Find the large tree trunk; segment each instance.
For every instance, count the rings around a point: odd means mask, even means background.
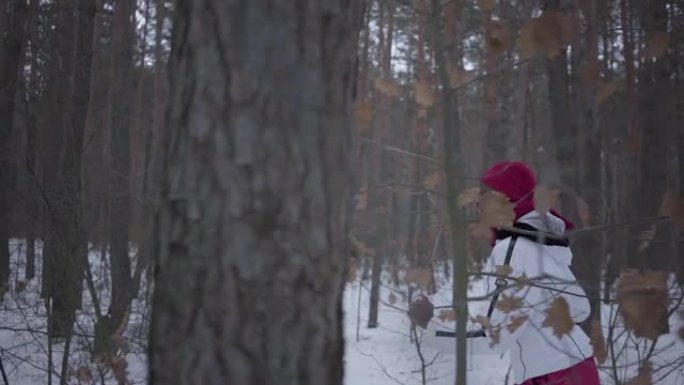
[[[111,349],[110,339],[115,330],[121,330],[120,326],[126,321],[126,312],[134,295],[129,254],[129,229],[131,214],[129,177],[130,173],[130,128],[134,122],[130,97],[132,95],[133,83],[131,77],[133,57],[134,31],[132,21],[135,5],[134,0],[118,0],[115,4],[112,23],[112,69],[110,82],[113,94],[111,140],[111,171],[109,181],[110,207],[111,211],[109,229],[111,270],[111,300],[107,317],[99,319],[96,328],[95,353],[102,354]]]
[[[87,253],[86,241],[82,221],[81,192],[81,155],[83,147],[83,135],[90,94],[90,78],[95,5],[93,0],[81,0],[76,4],[69,6],[62,3],[60,28],[75,28],[75,37],[66,31],[60,35],[59,51],[65,67],[53,73],[59,76],[73,76],[73,82],[60,90],[59,98],[67,105],[61,112],[61,131],[63,140],[56,176],[52,175],[54,184],[54,195],[49,197],[49,208],[50,228],[45,253],[50,253],[50,265],[47,274],[49,279],[46,293],[52,300],[52,312],[50,329],[51,337],[68,337],[72,332],[76,309],[80,303],[80,283]]]
[[[342,292],[346,270],[346,219],[352,183],[349,170],[352,97],[357,36],[361,18],[361,0],[323,0],[312,2],[277,1],[273,2],[208,0],[200,2],[182,0],[177,3],[171,66],[172,95],[169,110],[169,140],[160,221],[158,268],[151,332],[150,380],[152,384],[313,384],[343,384]]]
[[[24,0],[11,0],[1,6],[0,13],[0,36],[3,36],[0,51],[0,219],[0,303],[9,285],[10,256],[9,251],[9,221],[10,178],[12,166],[12,162],[10,158],[12,153],[10,143],[14,119],[15,101],[15,94],[17,85],[18,69],[21,61],[23,37],[25,29],[25,21],[28,14],[28,6]]]

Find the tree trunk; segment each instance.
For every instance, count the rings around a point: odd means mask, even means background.
[[[68,7],[62,10],[66,22],[60,26],[65,29],[72,22],[76,30],[75,39],[61,41],[60,51],[66,61],[71,62],[65,69],[67,74],[73,74],[73,84],[61,90],[68,104],[62,126],[64,139],[55,195],[50,203],[52,220],[51,227],[53,253],[50,296],[52,296],[51,337],[66,337],[71,334],[75,317],[75,311],[80,302],[82,273],[87,257],[87,248],[82,221],[81,194],[81,157],[86,116],[90,95],[90,78],[95,7],[94,0],[81,0],[75,5],[76,12]]]
[[[372,261],[370,298],[368,322],[368,328],[377,328],[379,305],[381,276],[382,270],[388,250],[387,246],[389,235],[388,219],[386,215],[377,215],[374,222],[376,231],[375,242],[372,246],[376,249],[376,254]],[[387,12],[386,33],[383,32],[383,24],[381,20],[379,31],[381,75],[386,78],[392,78],[391,65],[391,57],[393,41],[394,19],[395,8],[392,0],[381,0],[380,4],[381,12]],[[378,122],[375,128],[374,139],[384,143],[390,140],[391,123],[390,119],[391,111],[391,101],[390,96],[377,92]],[[386,154],[377,146],[373,147],[370,170],[371,186],[379,183],[385,177],[386,163]],[[370,187],[369,196],[369,208],[379,214],[382,210],[378,210],[384,205],[385,212],[389,212],[389,204],[388,193],[382,189]]]
[[[349,167],[353,79],[362,1],[324,0],[313,2],[271,2],[207,0],[203,2],[177,1],[171,71],[172,93],[169,111],[169,141],[160,221],[158,267],[151,332],[150,379],[152,384],[270,384],[297,385],[343,384],[342,291],[346,274],[346,220],[352,182]]]
[[[4,35],[1,46],[0,65],[0,219],[0,271],[0,302],[2,302],[5,293],[9,287],[10,261],[9,245],[10,207],[10,175],[13,168],[10,142],[14,119],[15,101],[15,95],[17,84],[18,71],[21,60],[23,39],[25,28],[25,21],[28,15],[28,6],[24,0],[11,0],[1,6],[0,13],[0,34]]]
[[[27,281],[35,278],[35,238],[33,235],[29,235],[26,239],[27,244],[26,259],[25,278]]]

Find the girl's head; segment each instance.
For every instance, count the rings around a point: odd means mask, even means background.
[[[510,201],[514,203],[533,198],[533,192],[536,185],[536,179],[531,169],[521,162],[515,161],[507,161],[498,163],[492,166],[485,172],[480,181],[483,187],[491,189],[501,193],[508,197]]]

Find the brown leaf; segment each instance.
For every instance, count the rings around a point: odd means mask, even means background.
[[[511,312],[521,308],[523,305],[523,299],[514,295],[510,295],[502,294],[498,301],[497,300],[496,308],[501,311],[507,314]]]
[[[579,72],[579,76],[582,83],[588,86],[592,86],[596,84],[600,79],[601,67],[600,63],[595,57],[582,65]]]
[[[679,230],[679,231],[684,232],[684,199],[680,198],[674,193],[671,191],[667,191],[663,197],[659,211],[659,216],[668,216],[673,223]]]
[[[472,187],[462,191],[457,198],[457,202],[459,207],[465,207],[478,202],[481,191],[480,187]]]
[[[417,285],[422,288],[427,288],[432,280],[432,273],[429,269],[421,268],[415,268],[406,272],[405,281],[408,283],[413,283]]]
[[[475,318],[471,317],[471,322],[478,324],[479,324],[484,328],[488,328],[490,325],[490,321],[488,317],[481,315],[477,315]]]
[[[449,80],[451,88],[456,88],[460,87],[469,82],[473,80],[475,73],[474,71],[468,71],[456,65],[450,67],[448,75],[449,75]]]
[[[513,270],[510,265],[497,265],[495,269],[495,274],[501,276],[509,276],[513,271]]]
[[[356,123],[359,134],[363,135],[363,134],[367,133],[371,125],[374,115],[374,110],[373,106],[369,103],[365,102],[357,102],[355,112]]]
[[[512,318],[511,323],[506,326],[507,330],[509,333],[513,333],[528,320],[528,316],[526,315],[513,315]]]
[[[560,339],[564,335],[568,334],[574,328],[574,323],[570,315],[567,301],[562,297],[555,298],[550,307],[545,310],[547,316],[542,325],[544,327],[551,327],[553,330],[553,334]]]
[[[16,293],[20,293],[24,292],[27,286],[27,284],[25,281],[17,280],[15,283],[15,291]]]
[[[651,225],[639,235],[640,243],[638,248],[638,252],[641,253],[647,249],[655,237],[656,233],[656,225]]]
[[[650,362],[645,362],[639,370],[639,372],[637,376],[628,381],[625,385],[652,385],[652,378],[651,374],[652,372],[652,367]]]
[[[431,88],[429,83],[425,81],[418,81],[415,85],[415,97],[416,103],[420,106],[424,108],[428,108],[435,104],[436,99],[433,91]]]
[[[557,11],[548,11],[540,16],[532,19],[525,24],[522,29],[517,42],[518,50],[523,59],[527,59],[538,54],[544,54],[553,59],[570,43],[575,35],[575,24],[567,14]]]
[[[551,189],[550,187],[543,185],[537,185],[534,190],[534,202],[536,211],[542,214],[547,214],[554,205],[560,192],[556,189]]]
[[[668,46],[669,42],[669,37],[666,31],[655,31],[649,36],[643,51],[642,53],[642,57],[647,60],[656,59],[662,57],[667,51]]]
[[[425,178],[422,183],[423,187],[424,187],[428,189],[435,190],[440,183],[444,180],[444,174],[441,170],[437,170]]]
[[[604,83],[600,85],[596,93],[595,97],[596,103],[600,105],[606,101],[617,89],[617,85],[613,82],[609,83]]]
[[[491,340],[490,347],[491,348],[492,348],[500,343],[500,335],[501,329],[500,325],[495,327],[490,327],[488,330],[488,335],[492,341]]]
[[[476,240],[480,240],[484,242],[489,242],[492,240],[493,234],[491,227],[481,222],[476,222],[478,223],[473,223],[468,226],[469,231],[469,235]]]
[[[590,342],[593,348],[593,352],[599,364],[603,364],[606,360],[607,356],[606,346],[606,342],[603,333],[602,327],[598,319],[594,319],[591,321]]]
[[[618,282],[616,300],[620,306],[619,311],[623,319],[625,327],[633,332],[636,337],[642,337],[654,340],[663,334],[663,321],[667,319],[667,308],[669,301],[667,286],[667,272],[648,270],[626,269],[622,273]]]
[[[399,85],[393,79],[385,77],[380,77],[382,78],[377,78],[374,82],[375,89],[386,96],[393,97],[398,97],[401,93],[401,89]]]
[[[480,9],[484,12],[492,12],[496,5],[496,0],[478,0],[478,5]]]
[[[397,300],[396,295],[394,293],[390,292],[388,298],[388,303],[392,305],[396,304]]]
[[[93,382],[93,376],[92,371],[89,367],[85,366],[82,366],[77,369],[76,374],[76,378],[80,385],[82,383],[89,384]]]
[[[508,31],[506,27],[501,21],[497,20],[490,20],[485,23],[486,35],[486,46],[489,51],[496,55],[500,54],[504,52],[508,45],[509,40],[509,36]]]
[[[577,210],[583,227],[589,227],[591,224],[591,218],[590,209],[588,204],[582,197],[576,196],[576,204]]]
[[[411,304],[408,313],[409,317],[413,323],[419,326],[424,329],[426,329],[428,324],[434,315],[434,307],[427,297],[423,296],[419,298]]]
[[[529,284],[530,280],[526,275],[526,274],[523,273],[521,276],[516,279],[517,283],[516,284],[516,288],[517,290],[521,290],[523,289]]]
[[[442,322],[454,322],[456,319],[456,314],[453,309],[446,309],[439,312],[438,317]]]
[[[514,205],[509,200],[506,196],[496,191],[489,191],[481,196],[479,205],[480,211],[480,220],[489,227],[507,227],[512,225],[515,219]]]
[[[128,385],[129,383],[127,376],[127,362],[125,357],[118,356],[114,356],[109,359],[109,365],[116,380],[119,385]]]

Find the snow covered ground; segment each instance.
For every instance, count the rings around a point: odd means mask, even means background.
[[[366,329],[369,297],[368,282],[358,281],[347,283],[344,295],[346,352],[345,357],[345,385],[422,385],[421,356],[428,365],[425,371],[425,383],[436,385],[452,385],[454,377],[454,356],[436,352],[423,344],[420,355],[410,338],[410,323],[406,314],[408,288],[403,285],[382,285],[378,329]],[[25,244],[14,240],[11,245],[12,255],[12,290],[6,294],[5,300],[0,306],[0,356],[11,385],[48,384],[48,351],[52,349],[53,365],[52,383],[58,385],[64,347],[63,342],[48,346],[45,305],[39,294],[39,278],[24,283]],[[90,361],[95,318],[88,290],[83,291],[83,310],[79,311],[75,338],[71,348],[69,372],[69,384],[117,384],[109,365],[98,365]],[[614,370],[610,358],[602,367],[602,380],[604,385],[614,385],[614,372],[622,382],[636,374],[641,359],[651,348],[649,341],[639,341],[624,330],[616,317],[614,307],[603,306],[604,335],[608,335],[607,324],[614,323],[616,365]],[[128,382],[132,385],[145,383],[147,374],[145,349],[149,312],[145,293],[141,293],[134,302],[130,320],[124,334],[124,353]],[[672,334],[661,337],[653,349],[653,384],[666,385],[684,385],[684,343],[675,335],[682,323],[680,314],[674,313],[670,323]],[[470,358],[468,365],[469,385],[508,385],[513,383],[508,374],[509,364],[507,355]],[[92,251],[89,256],[95,283],[99,292],[107,292],[107,259],[99,251]],[[429,297],[435,305],[448,305],[450,298],[449,280],[442,279],[437,294]],[[40,278],[40,245],[37,246],[37,274]],[[483,291],[475,282],[470,293],[475,295]],[[418,328],[418,339],[423,342],[426,337],[426,332]],[[108,298],[102,298],[102,309],[106,308]]]

